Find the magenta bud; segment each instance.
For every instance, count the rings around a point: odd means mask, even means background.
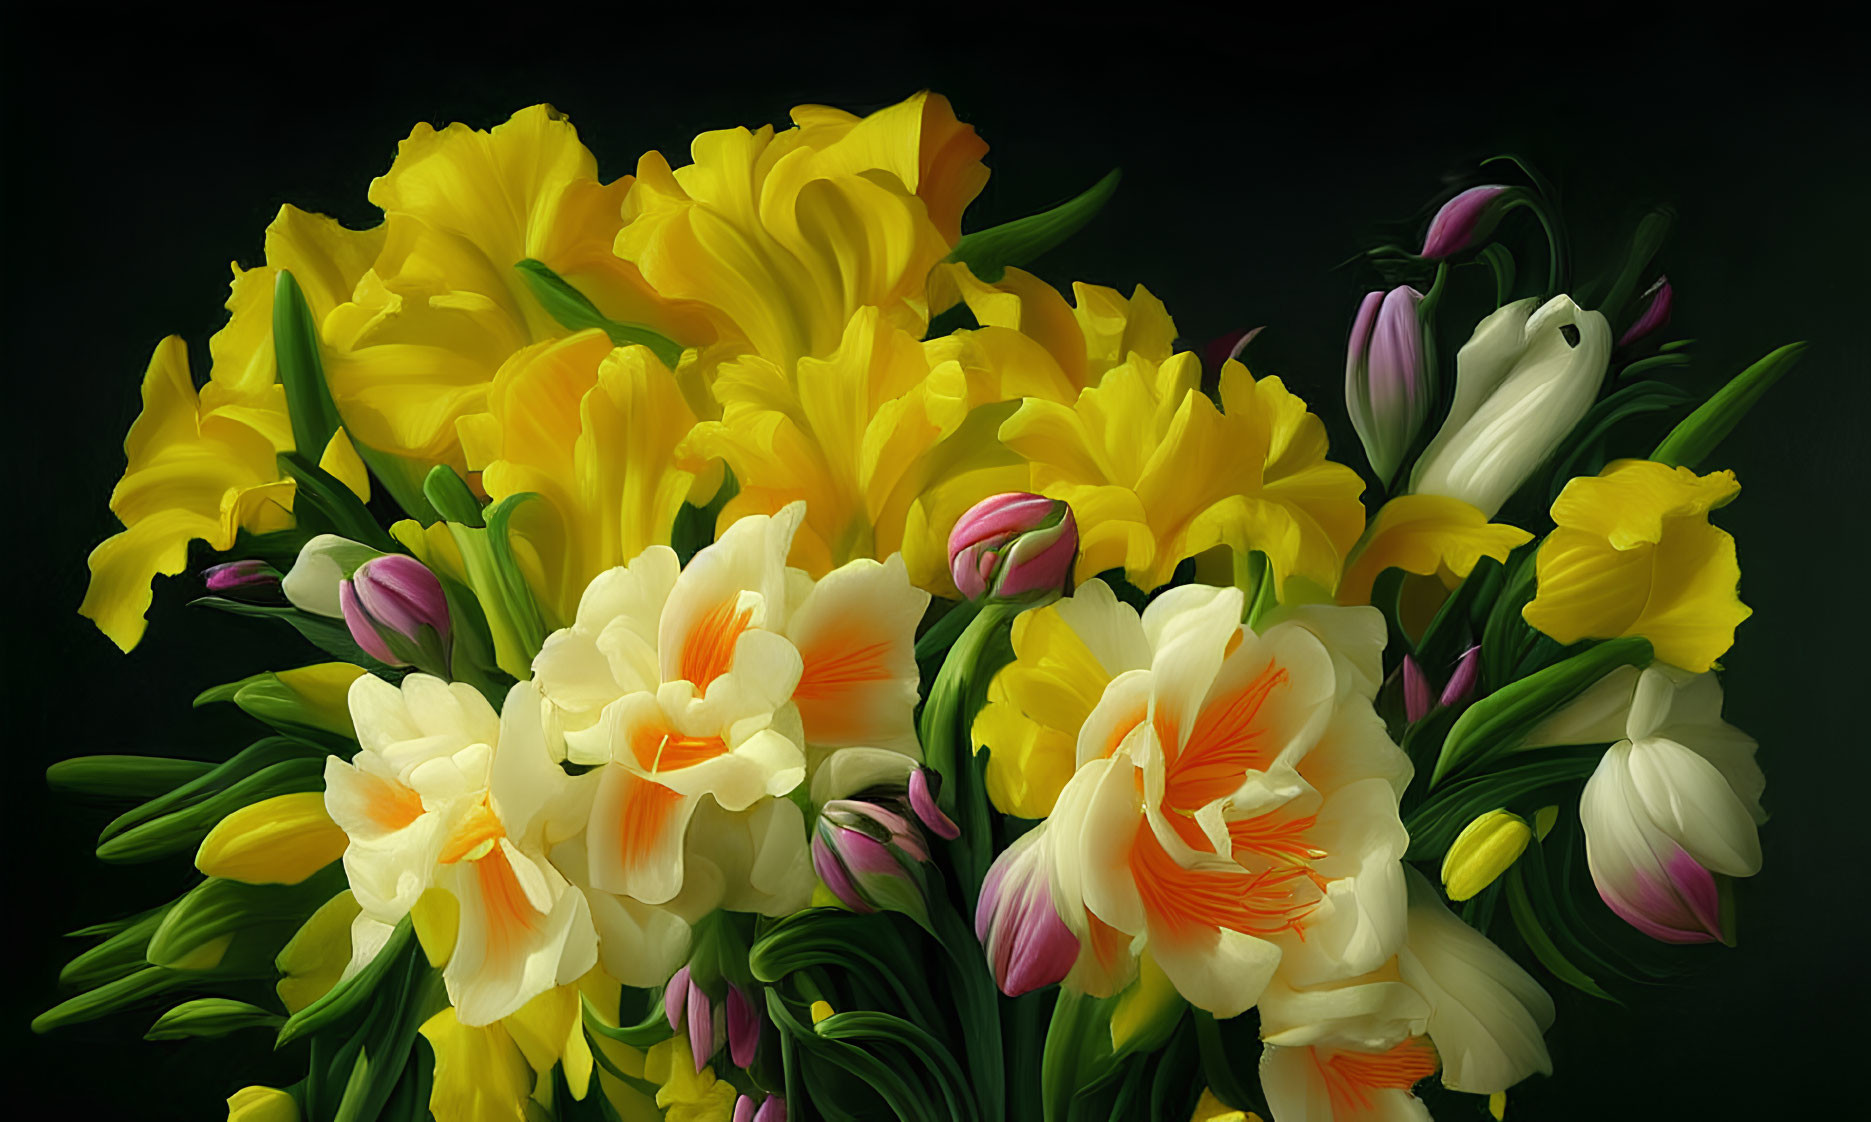
[[[339,585],[339,598],[342,615],[354,640],[370,656],[390,666],[412,666],[444,677],[448,676],[451,623],[445,594],[435,574],[413,558],[397,553],[369,559]]]
[[[1625,346],[1664,327],[1669,323],[1673,306],[1673,289],[1666,276],[1660,276],[1641,298],[1645,303],[1642,311],[1637,318],[1619,339],[1618,346]]]
[[[1414,724],[1427,716],[1434,706],[1432,688],[1420,666],[1411,655],[1405,655],[1401,670],[1407,722]]]
[[[1015,492],[993,496],[975,505],[958,520],[949,537],[950,570],[957,588],[966,599],[1015,599],[1039,593],[1063,591],[1069,582],[1079,543],[1077,525],[1067,503],[1031,493]]]
[[[281,574],[270,564],[258,559],[247,559],[213,565],[201,572],[208,591],[217,593],[246,592],[277,588],[281,581]]]
[[[689,1041],[693,1056],[695,1069],[698,1073],[706,1066],[715,1049],[715,1019],[712,1003],[707,993],[691,980],[688,984],[687,1007],[687,1022]]]
[[[726,1000],[727,1035],[731,1061],[736,1067],[747,1069],[754,1062],[761,1033],[761,1018],[745,991],[738,986],[730,985]]]
[[[960,836],[959,828],[939,807],[929,785],[927,770],[919,768],[912,772],[909,779],[908,794],[910,804],[917,817],[926,828],[944,839],[953,840]]]
[[[665,986],[664,993],[664,1001],[666,1017],[673,1032],[680,1032],[683,1026],[687,997],[690,984],[690,967],[685,965],[678,969]]]
[[[1431,220],[1420,256],[1427,259],[1440,260],[1469,248],[1490,233],[1506,207],[1496,206],[1512,189],[1502,185],[1485,185],[1467,189],[1445,203]]]
[[[787,1111],[784,1099],[777,1095],[769,1094],[753,1117],[753,1122],[786,1122]]]
[[[986,875],[977,905],[974,931],[984,947],[997,985],[1005,995],[1016,996],[1062,980],[1070,971],[1080,952],[1078,939],[1058,915],[1052,901],[1049,874],[1036,832],[1024,835],[998,856]]]
[[[731,1122],[753,1122],[756,1116],[756,1105],[753,1099],[747,1095],[741,1094],[737,1098],[732,1115]]]
[[[908,818],[878,804],[854,800],[834,800],[822,806],[811,846],[814,866],[826,886],[843,904],[860,913],[884,910],[902,912],[923,923],[928,918],[921,888],[909,866],[929,861],[930,854],[919,830]]]
[[[1444,707],[1454,707],[1465,703],[1474,692],[1479,676],[1480,646],[1473,646],[1460,656],[1439,698],[1439,704]]]
[[[1393,478],[1429,413],[1430,385],[1422,328],[1417,310],[1424,296],[1411,287],[1401,286],[1386,293],[1367,293],[1354,320],[1347,353],[1346,398],[1348,412],[1374,470],[1386,482]]]

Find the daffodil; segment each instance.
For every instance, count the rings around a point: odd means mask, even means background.
[[[291,527],[295,485],[278,470],[277,453],[295,450],[283,389],[278,383],[271,336],[273,288],[280,269],[292,270],[315,317],[326,314],[345,298],[382,241],[379,234],[348,231],[329,220],[285,206],[266,232],[264,267],[234,271],[227,325],[210,340],[211,376],[197,392],[183,341],[171,336],[157,345],[142,382],[142,410],[125,440],[126,469],[109,502],[125,529],[98,546],[90,556],[91,581],[79,610],[124,651],[134,648],[143,635],[154,576],[178,574],[186,566],[188,543],[200,539],[219,552],[233,548],[239,532],[263,533]],[[325,448],[298,449],[363,497],[368,497],[368,478],[349,439],[340,431]]]
[[[1090,712],[1076,728],[1060,729],[1074,746],[1071,775],[1045,821],[996,862],[997,868],[1036,859],[1049,866],[1051,903],[1081,946],[1067,984],[1094,994],[1114,993],[1135,974],[1137,954],[1145,948],[1183,997],[1220,1017],[1250,1008],[1277,974],[1292,985],[1366,973],[1394,954],[1403,936],[1402,852],[1408,840],[1398,820],[1397,799],[1411,769],[1371,708],[1384,636],[1374,608],[1299,608],[1258,634],[1241,624],[1242,592],[1196,585],[1174,589],[1155,600],[1141,617],[1095,579],[1080,588],[1061,621],[1111,659],[1096,665],[1107,677]]]
[[[1258,549],[1267,555],[1280,586],[1297,577],[1328,591],[1336,586],[1345,557],[1363,529],[1362,482],[1353,470],[1327,460],[1324,426],[1275,376],[1257,380],[1238,362],[1229,361],[1221,373],[1220,408],[1200,391],[1201,361],[1190,351],[1157,362],[1134,352],[1069,405],[1030,397],[1000,429],[1001,442],[1031,464],[1031,490],[1070,502],[1081,531],[1080,578],[1121,567],[1132,582],[1148,591],[1168,582],[1179,562],[1225,545],[1241,556]]]
[[[1354,552],[1336,593],[1340,604],[1367,604],[1378,574],[1393,567],[1417,575],[1439,577],[1445,586],[1452,588],[1484,557],[1504,562],[1512,550],[1532,539],[1531,533],[1505,523],[1489,522],[1480,510],[1459,499],[1436,495],[1412,494],[1394,497],[1376,513],[1359,547]]]
[[[547,849],[572,831],[554,825],[580,817],[579,791],[550,758],[538,695],[530,682],[514,686],[499,716],[474,688],[412,673],[398,689],[370,675],[357,680],[350,695],[361,748],[349,763],[333,756],[326,764],[326,808],[350,838],[343,864],[362,913],[352,928],[355,947],[381,940],[389,927],[413,911],[435,958],[446,958],[444,977],[451,1001],[464,1025],[481,1026],[511,1014],[546,990],[580,977],[596,960],[595,934],[585,899],[545,857]],[[453,936],[433,934],[437,889]]]
[[[717,333],[785,370],[802,357],[823,357],[837,348],[858,308],[877,308],[884,322],[920,335],[926,322],[925,277],[959,239],[960,214],[988,179],[980,160],[987,147],[938,94],[922,93],[863,118],[822,105],[795,108],[793,129],[729,129],[703,133],[691,144],[692,163],[674,170],[659,152],[644,154],[624,203],[625,224],[616,236],[616,254],[634,265],[662,297],[699,304]]]
[[[731,1084],[715,1079],[712,1067],[696,1068],[690,1061],[691,1051],[686,1036],[675,1036],[652,1046],[645,1055],[644,1079],[660,1086],[655,1097],[655,1104],[664,1110],[666,1122],[730,1122],[738,1095]]]
[[[1694,672],[1707,671],[1732,644],[1735,627],[1752,613],[1738,598],[1739,569],[1733,537],[1710,524],[1708,513],[1732,500],[1740,487],[1731,471],[1699,476],[1689,469],[1640,460],[1621,460],[1608,465],[1598,476],[1570,480],[1551,507],[1556,527],[1537,553],[1537,594],[1522,612],[1527,623],[1565,645],[1589,638],[1640,636],[1651,641],[1658,660]]]
[[[583,847],[587,868],[576,872],[592,897],[607,959],[634,979],[645,969],[627,964],[632,957],[663,961],[686,940],[687,923],[714,907],[779,913],[803,906],[813,888],[803,816],[788,795],[807,783],[809,771],[851,771],[831,762],[847,756],[895,759],[899,777],[920,757],[912,721],[918,681],[912,641],[928,596],[909,587],[900,559],[850,562],[817,581],[785,563],[805,510],[794,504],[777,515],[744,517],[683,568],[670,548],[658,545],[591,582],[571,626],[549,636],[533,667],[550,726],[563,730],[566,759],[594,769],[583,780],[596,785]]]
[[[696,421],[672,374],[646,346],[615,347],[602,332],[588,331],[527,347],[505,361],[487,394],[487,412],[461,419],[459,429],[469,468],[481,472],[482,487],[495,502],[526,492],[538,497],[519,506],[510,524],[541,561],[539,598],[552,622],[569,622],[576,614],[579,597],[595,577],[668,540],[678,511],[692,493],[695,476],[675,464],[674,449]]]
[[[457,1009],[445,1008],[420,1027],[436,1057],[429,1107],[437,1122],[509,1122],[530,1116],[529,1099],[548,1106],[552,1082],[545,1078],[555,1068],[562,1069],[567,1088],[575,1099],[587,1098],[595,1062],[583,1022],[582,1001],[587,996],[601,1007],[616,1005],[618,984],[595,971],[576,981],[546,990],[506,1017],[483,1025],[464,1024]],[[606,1041],[614,1050],[627,1047]]]

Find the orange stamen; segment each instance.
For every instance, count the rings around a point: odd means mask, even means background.
[[[626,793],[621,815],[620,851],[624,867],[635,867],[647,861],[668,857],[656,853],[656,845],[683,799],[678,792],[648,780],[632,779]]]
[[[1439,1069],[1439,1058],[1427,1037],[1410,1037],[1390,1050],[1380,1053],[1335,1051],[1329,1059],[1321,1060],[1317,1048],[1313,1052],[1313,1058],[1326,1084],[1336,1114],[1345,1114],[1353,1110],[1370,1110],[1373,1104],[1372,1092],[1385,1089],[1407,1090]]]
[[[1175,937],[1223,927],[1252,935],[1267,935],[1296,926],[1312,905],[1295,895],[1291,882],[1305,876],[1307,869],[1287,866],[1255,873],[1242,869],[1188,869],[1176,862],[1163,847],[1146,820],[1139,823],[1129,857],[1130,869],[1153,929]]]
[[[631,741],[631,747],[640,767],[651,773],[676,770],[720,756],[729,749],[721,737],[703,737],[680,734],[659,725],[645,725],[637,730]]]
[[[699,618],[684,643],[680,659],[680,671],[682,678],[694,684],[698,692],[705,692],[709,684],[731,667],[738,637],[747,629],[752,613],[751,608],[735,611],[736,600],[730,599],[718,604]]]
[[[1209,702],[1199,714],[1187,743],[1177,750],[1173,739],[1163,742],[1168,761],[1164,803],[1192,810],[1234,792],[1249,769],[1263,769],[1269,761],[1259,743],[1265,731],[1255,726],[1257,718],[1271,691],[1289,681],[1286,671],[1272,663],[1244,687],[1229,696]]]
[[[440,863],[453,864],[473,853],[487,843],[505,837],[504,828],[492,810],[485,795],[448,837],[439,858]]]
[[[1252,852],[1274,860],[1302,863],[1324,856],[1324,852],[1310,845],[1305,837],[1317,820],[1315,815],[1281,821],[1272,813],[1228,823],[1228,831],[1235,853]]]

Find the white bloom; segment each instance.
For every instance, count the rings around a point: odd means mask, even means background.
[[[350,838],[343,863],[362,912],[354,929],[353,970],[379,951],[389,928],[417,907],[426,892],[452,895],[459,917],[456,940],[443,977],[462,1023],[480,1025],[508,1016],[538,994],[583,975],[596,961],[596,939],[585,900],[546,859],[545,852],[579,817],[579,790],[549,756],[534,688],[523,682],[510,691],[501,716],[473,688],[414,673],[398,688],[367,674],[352,685],[349,702],[361,749],[349,763],[334,757],[326,765],[327,811]]]
[[[1602,313],[1580,309],[1569,297],[1561,294],[1535,309],[1531,298],[1508,304],[1485,317],[1457,355],[1457,388],[1447,420],[1417,462],[1411,481],[1412,492],[1447,496],[1468,502],[1491,519],[1536,468],[1556,451],[1560,442],[1589,411],[1605,375],[1612,347],[1610,327]]]

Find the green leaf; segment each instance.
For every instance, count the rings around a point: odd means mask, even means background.
[[[443,464],[434,466],[425,479],[423,485],[424,495],[443,518],[451,522],[474,528],[484,528],[481,504],[468,485],[450,466]]]
[[[150,966],[68,999],[35,1018],[32,1023],[33,1032],[41,1034],[63,1026],[95,1020],[174,988],[192,983],[193,976],[155,966]]]
[[[276,1027],[285,1020],[281,1015],[243,1001],[225,998],[203,998],[185,1002],[162,1014],[145,1034],[144,1039],[154,1041],[182,1039],[192,1037],[219,1037],[242,1029],[256,1027]]]
[[[302,291],[289,270],[281,269],[276,277],[273,310],[273,340],[279,379],[284,389],[295,449],[316,462],[333,436],[341,427],[341,420],[326,383],[320,355],[317,328]]]
[[[1000,282],[1007,266],[1024,266],[1069,238],[1094,217],[1115,191],[1121,178],[1121,169],[1114,169],[1078,196],[1044,212],[964,235],[946,259],[965,264],[976,277],[988,283]]]
[[[1405,823],[1409,838],[1408,861],[1439,861],[1459,834],[1475,817],[1500,807],[1532,811],[1533,807],[1524,805],[1540,792],[1580,781],[1592,773],[1603,753],[1595,747],[1581,750],[1558,749],[1542,750],[1527,762],[1452,783],[1406,815]]]
[[[145,952],[150,939],[159,926],[171,903],[147,911],[125,923],[102,942],[74,957],[59,973],[60,984],[78,987],[93,987],[126,976],[148,965]]]
[[[685,567],[696,553],[714,541],[720,512],[739,491],[738,482],[731,471],[724,467],[722,483],[706,505],[698,506],[685,502],[678,512],[671,533],[671,545]]]
[[[920,729],[926,762],[943,780],[937,797],[942,810],[959,826],[962,835],[948,843],[966,900],[973,901],[993,855],[991,821],[980,773],[986,762],[986,749],[972,755],[971,723],[985,701],[990,680],[1013,658],[1010,634],[1014,619],[1023,612],[1042,605],[1042,601],[1015,603],[991,601],[983,605],[950,649],[929,691],[922,713]]]
[[[1235,1110],[1254,1111],[1267,1118],[1271,1113],[1239,1073],[1257,1071],[1259,1051],[1251,1035],[1243,1042],[1239,1029],[1255,1030],[1254,1018],[1238,1017],[1220,1023],[1209,1013],[1198,1008],[1193,1010],[1197,1041],[1200,1050],[1202,1073],[1208,1087],[1222,1103]]]
[[[1772,385],[1796,365],[1807,347],[1806,342],[1796,342],[1776,349],[1739,374],[1677,426],[1653,451],[1650,458],[1661,463],[1693,469],[1710,454]]]
[[[644,325],[609,319],[591,301],[542,262],[528,258],[513,266],[523,275],[534,296],[548,313],[563,326],[573,331],[596,328],[604,331],[618,347],[636,344],[646,346],[672,371],[678,364],[683,350],[681,345]]]
[[[94,755],[59,761],[46,769],[48,785],[59,791],[96,797],[145,799],[166,793],[213,770],[214,764],[205,761],[130,755]]]
[[[322,760],[325,753],[315,747],[292,738],[275,736],[262,739],[197,778],[121,815],[106,826],[100,835],[100,844],[141,823],[194,806],[210,798],[246,777],[276,763],[288,760]]]
[[[1062,1122],[1069,1117],[1074,1099],[1096,1091],[1118,1077],[1122,1069],[1111,1048],[1111,1014],[1116,1005],[1117,998],[1096,998],[1062,987],[1058,991],[1046,1037],[1040,1072],[1043,1115],[1046,1122]]]
[[[222,878],[208,878],[170,907],[150,940],[146,953],[149,963],[174,969],[245,969],[250,961],[264,968],[264,974],[272,975],[275,955],[320,905],[345,888],[343,869],[333,864],[295,885],[253,885]],[[235,943],[203,965],[191,962],[199,952],[225,936],[240,936],[236,943],[243,957],[233,955]]]
[[[1626,306],[1647,278],[1649,265],[1666,240],[1674,223],[1675,212],[1667,206],[1660,206],[1646,213],[1639,221],[1626,243],[1626,258],[1605,297],[1594,304],[1614,325],[1624,323],[1630,318],[1624,314]]]
[[[276,457],[280,472],[295,481],[294,517],[308,531],[329,532],[383,551],[394,548],[394,543],[365,505],[346,485],[321,468],[303,453],[285,452]]]
[[[252,803],[283,794],[323,790],[323,753],[317,759],[291,758],[270,764],[231,783],[228,787],[196,803],[123,829],[100,842],[96,851],[99,858],[112,863],[139,863],[178,852],[198,844],[221,818]]]
[[[381,983],[403,964],[398,961],[417,952],[412,922],[406,915],[396,926],[375,958],[355,974],[339,983],[316,1000],[291,1016],[281,1028],[275,1047],[282,1047],[306,1036],[318,1033],[326,1027],[348,1021],[352,1015],[368,1008],[373,994]]]
[[[312,645],[336,659],[355,663],[374,673],[393,679],[401,678],[398,670],[380,662],[367,654],[356,644],[343,620],[311,614],[290,606],[254,604],[211,596],[190,601],[191,606],[198,606],[252,618],[277,620],[290,626]]]
[[[1623,388],[1596,403],[1561,444],[1562,453],[1554,459],[1550,475],[1548,503],[1556,498],[1566,482],[1575,477],[1596,474],[1604,464],[1602,448],[1607,436],[1614,427],[1634,417],[1649,413],[1664,412],[1686,405],[1691,399],[1688,393],[1666,383],[1654,381],[1643,381]]]
[[[519,566],[509,536],[509,521],[520,503],[539,497],[529,491],[507,497],[483,511],[484,529],[451,520],[446,524],[461,556],[469,587],[484,610],[499,669],[517,680],[530,676],[532,659],[538,654],[548,631],[539,606]]]
[[[1431,778],[1432,787],[1461,765],[1509,748],[1548,715],[1620,666],[1647,666],[1653,657],[1650,641],[1636,636],[1600,642],[1559,663],[1502,686],[1464,711],[1446,738]]]
[[[1615,1002],[1615,998],[1562,953],[1535,912],[1523,880],[1526,871],[1517,865],[1504,877],[1510,912],[1517,930],[1538,959],[1559,979],[1592,996]]]
[[[767,1013],[785,1039],[789,1039],[810,1057],[846,1071],[879,1096],[901,1122],[944,1122],[924,1088],[906,1078],[907,1072],[899,1066],[888,1063],[869,1050],[823,1036],[796,1017],[776,989],[767,989]],[[808,1100],[821,1109],[831,1105],[814,1097]],[[817,1065],[802,1065],[808,1073]]]

